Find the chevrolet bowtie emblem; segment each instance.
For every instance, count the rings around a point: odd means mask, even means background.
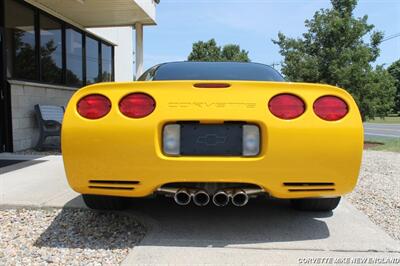
[[[198,137],[196,143],[204,144],[208,146],[214,146],[216,145],[225,143],[226,139],[226,137],[224,136],[219,136],[215,134],[209,134],[202,136]]]

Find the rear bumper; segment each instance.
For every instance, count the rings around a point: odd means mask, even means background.
[[[361,160],[362,148],[362,129],[337,128],[334,133],[329,128],[314,130],[303,128],[281,130],[257,121],[261,129],[262,143],[260,156],[250,158],[240,157],[169,157],[164,155],[161,150],[162,122],[155,127],[142,128],[130,127],[122,124],[113,126],[111,131],[85,125],[85,131],[78,127],[69,127],[68,123],[63,129],[63,157],[69,184],[76,191],[83,194],[91,194],[133,197],[142,197],[150,195],[164,184],[178,182],[210,182],[249,183],[259,186],[272,196],[280,198],[325,197],[342,195],[351,191],[356,184]],[[323,183],[309,185],[300,183]]]

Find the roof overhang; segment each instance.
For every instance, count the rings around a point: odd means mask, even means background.
[[[83,27],[102,27],[131,26],[138,23],[146,25],[155,25],[155,10],[156,2],[152,0],[74,0],[24,0],[50,13],[55,13]]]

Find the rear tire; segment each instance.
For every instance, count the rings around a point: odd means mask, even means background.
[[[90,209],[101,210],[122,210],[127,208],[128,206],[128,200],[127,198],[119,197],[108,196],[92,195],[83,194],[82,196],[85,203]]]
[[[341,197],[337,197],[333,198],[312,198],[296,199],[292,199],[291,202],[293,208],[298,210],[305,211],[319,211],[324,212],[331,211],[337,207],[340,201]]]

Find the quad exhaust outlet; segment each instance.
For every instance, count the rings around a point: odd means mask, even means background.
[[[227,192],[223,190],[220,190],[216,192],[213,197],[213,201],[214,205],[221,207],[228,205],[230,197],[230,196]]]
[[[195,205],[200,206],[206,206],[210,201],[210,197],[208,193],[206,191],[202,190],[197,190],[193,195],[193,201]]]
[[[211,196],[205,189],[174,188],[159,188],[158,191],[167,194],[165,195],[173,196],[175,203],[182,206],[187,206],[192,200],[195,205],[200,207],[208,205],[211,200],[215,206],[222,207],[227,206],[231,202],[235,206],[240,207],[244,206],[248,203],[250,196],[259,194],[265,191],[262,189],[222,189],[218,190]]]
[[[190,193],[187,189],[180,189],[175,193],[174,198],[175,202],[179,205],[184,206],[189,204],[191,200],[192,197]]]
[[[240,207],[245,206],[248,202],[249,198],[248,194],[244,191],[240,189],[236,191],[235,190],[231,198],[232,204],[235,206]]]

